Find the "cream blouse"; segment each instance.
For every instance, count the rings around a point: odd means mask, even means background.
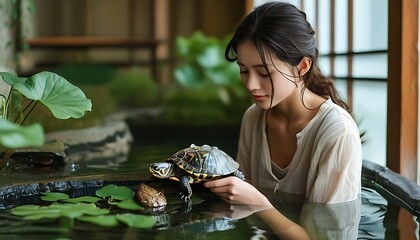
[[[345,202],[357,199],[361,189],[362,147],[358,128],[349,113],[328,99],[321,106],[318,112],[302,131],[297,134],[297,148],[292,160],[286,168],[281,168],[271,161],[266,132],[266,110],[260,110],[255,104],[248,108],[243,117],[239,139],[237,160],[240,165],[240,169],[255,187],[302,195],[310,202],[327,203]]]

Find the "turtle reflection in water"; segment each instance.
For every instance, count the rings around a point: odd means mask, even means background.
[[[183,199],[187,202],[191,201],[192,190],[190,184],[216,179],[227,176],[236,176],[243,180],[245,179],[243,173],[238,170],[239,164],[227,154],[216,147],[212,147],[208,145],[197,146],[193,144],[190,147],[180,150],[171,156],[164,162],[153,163],[149,165],[149,170],[153,176],[162,179],[168,179],[180,181],[181,193]]]

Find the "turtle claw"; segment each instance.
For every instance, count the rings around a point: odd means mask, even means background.
[[[186,195],[182,193],[178,194],[181,195],[181,199],[185,201],[184,202],[181,212],[186,213],[190,212],[192,208],[192,203],[191,196]]]
[[[185,195],[182,193],[178,194],[181,195],[181,199],[185,201],[186,202],[191,203],[192,201],[190,196]]]

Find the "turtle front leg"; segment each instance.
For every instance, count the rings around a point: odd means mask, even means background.
[[[191,176],[185,176],[185,175],[180,178],[181,196],[181,198],[185,200],[185,202],[190,202],[191,200],[192,193],[192,189],[190,184],[193,182],[193,178],[189,177]]]
[[[241,179],[241,180],[245,180],[245,177],[243,173],[239,170],[238,170],[234,172],[233,175]]]

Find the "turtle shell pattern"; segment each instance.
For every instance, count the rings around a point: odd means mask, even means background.
[[[177,152],[171,156],[168,160],[173,162],[180,168],[184,170],[193,176],[195,182],[199,182],[205,180],[209,180],[232,174],[238,170],[239,164],[234,160],[227,154],[221,150],[216,147],[212,147],[208,145],[198,146],[193,144],[188,148],[182,149]]]

